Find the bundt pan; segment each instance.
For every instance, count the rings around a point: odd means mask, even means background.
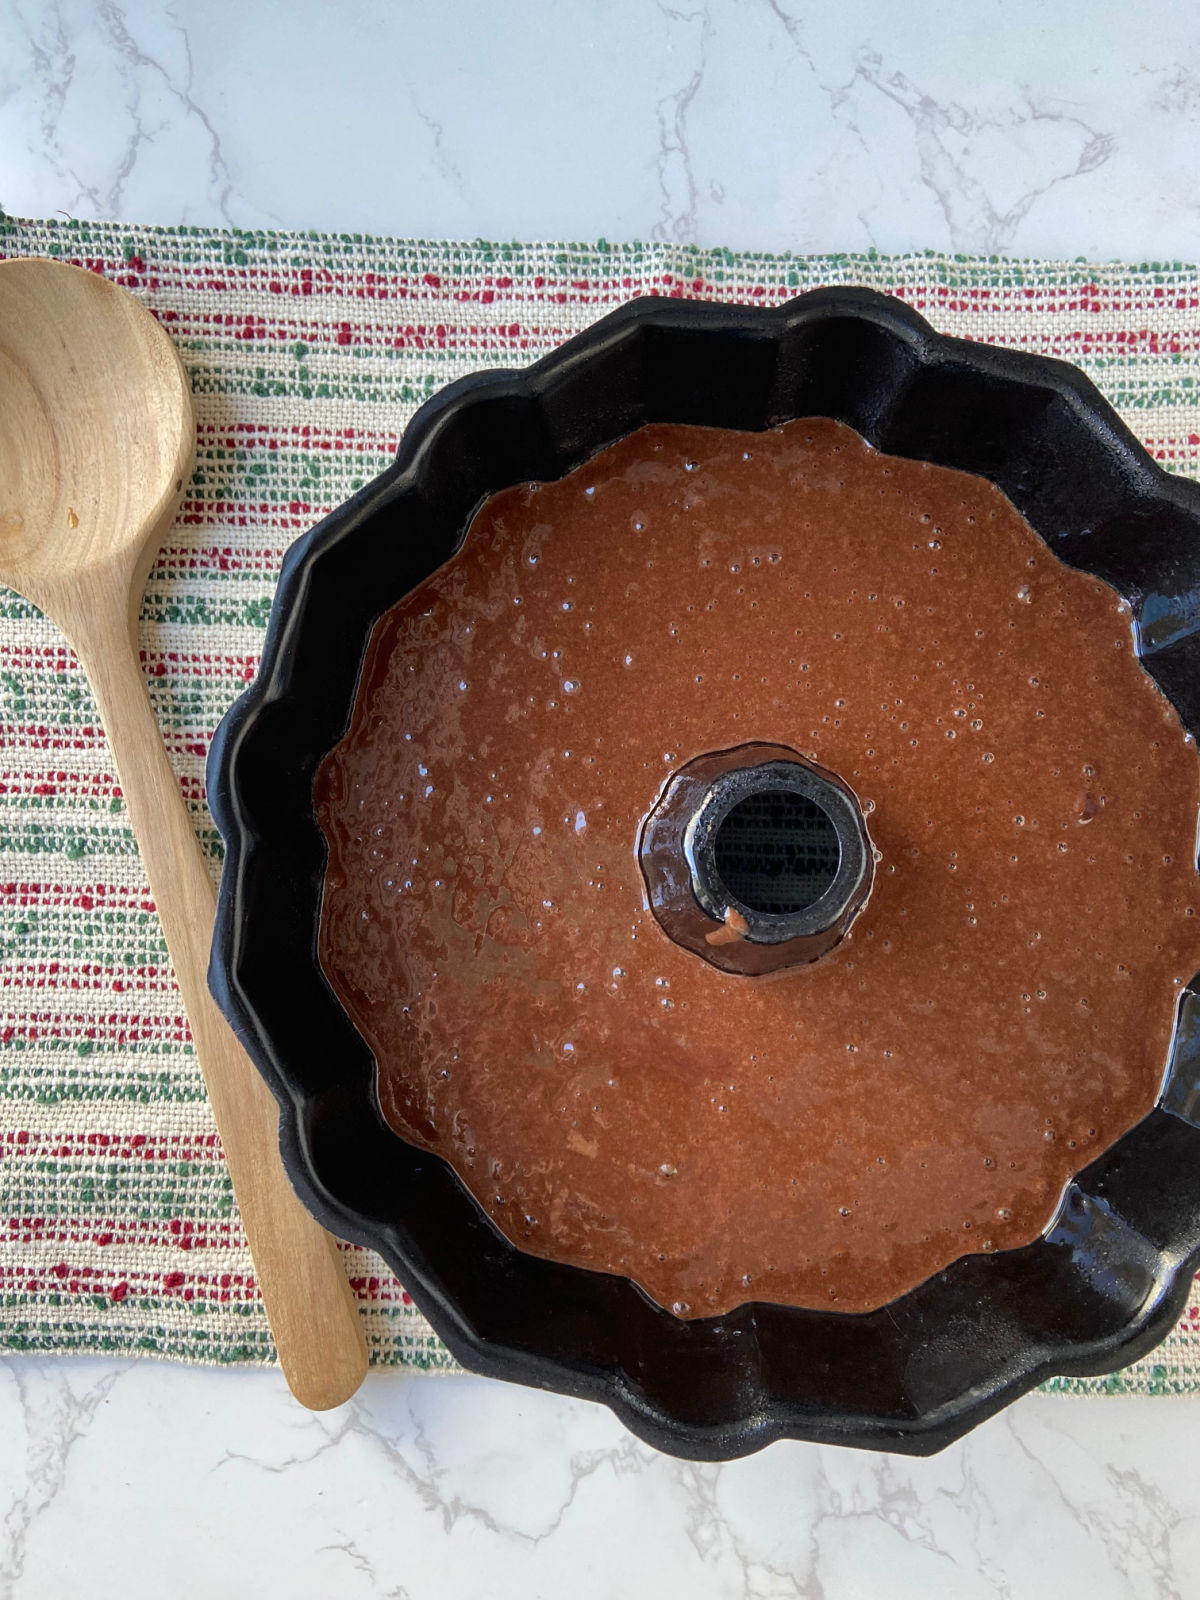
[[[1110,583],[1131,605],[1139,657],[1193,736],[1200,734],[1200,488],[1157,467],[1086,378],[1068,364],[939,336],[894,297],[830,288],[770,309],[644,298],[624,306],[525,371],[478,374],[449,385],[416,414],[392,467],[293,546],[284,562],[258,678],[221,723],[208,762],[208,797],[227,847],[211,973],[213,991],[280,1102],[283,1160],[305,1204],[336,1234],[380,1250],[458,1360],[480,1373],[604,1402],[640,1437],[676,1456],[716,1460],[744,1455],[782,1437],[932,1454],[1050,1375],[1101,1375],[1147,1354],[1181,1314],[1200,1251],[1200,983],[1184,990],[1171,1062],[1158,1106],[1069,1185],[1054,1224],[1027,1248],[963,1258],[885,1308],[860,1315],[747,1303],[728,1315],[681,1322],[620,1277],[555,1264],[514,1249],[491,1224],[446,1163],[403,1142],[382,1119],[372,1056],[325,982],[315,951],[327,846],[313,814],[313,773],[347,728],[367,638],[378,617],[454,553],[485,496],[520,481],[557,479],[647,421],[759,430],[808,414],[842,420],[882,451],[977,473],[997,484],[1061,559]]]

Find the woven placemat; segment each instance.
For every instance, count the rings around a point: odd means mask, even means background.
[[[221,852],[204,800],[204,757],[215,724],[255,671],[280,560],[289,542],[386,466],[414,409],[447,381],[481,368],[524,365],[626,299],[646,293],[771,304],[818,285],[861,283],[897,294],[944,332],[1066,358],[1084,368],[1161,462],[1183,474],[1200,472],[1200,273],[1182,265],[1100,266],[929,255],[792,257],[640,244],[579,246],[428,243],[336,236],[0,219],[0,256],[50,255],[106,274],[144,300],[175,340],[192,375],[198,426],[198,465],[180,516],[148,582],[140,630],[144,662],[169,751],[216,875]],[[0,1350],[140,1354],[216,1363],[267,1363],[275,1358],[169,962],[87,685],[69,648],[31,605],[0,589],[0,1211]],[[373,1362],[452,1370],[454,1363],[377,1256],[347,1246],[347,1266],[364,1307]],[[1194,1299],[1178,1329],[1150,1359],[1111,1379],[1051,1384],[1060,1391],[1200,1392],[1200,1307]]]

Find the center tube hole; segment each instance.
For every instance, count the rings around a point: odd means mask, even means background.
[[[841,851],[837,832],[828,814],[811,798],[787,789],[768,789],[749,795],[732,808],[719,826],[713,843],[716,871],[731,896],[752,911],[768,915],[787,915],[802,911],[820,899],[834,881],[840,864]]]

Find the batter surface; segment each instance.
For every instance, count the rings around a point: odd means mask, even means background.
[[[401,1136],[448,1159],[501,1231],[522,1250],[627,1276],[680,1317],[711,1315],[751,1299],[856,1311],[882,1305],[965,1253],[1027,1244],[1052,1218],[1065,1182],[1144,1115],[1158,1096],[1179,988],[1200,966],[1195,840],[1200,778],[1196,749],[1134,655],[1127,610],[1110,588],[1059,563],[998,490],[970,475],[878,454],[844,425],[809,418],[760,435],[655,424],[619,442],[558,483],[508,489],[480,509],[461,552],[380,621],[370,642],[351,728],[317,776],[318,814],[331,846],[319,939],[323,969],[377,1058],[381,1108]],[[639,827],[672,771],[695,756],[752,741],[786,744],[842,776],[859,795],[878,856],[872,895],[846,942],[814,965],[760,979],[725,975],[669,941],[647,908],[637,858]]]

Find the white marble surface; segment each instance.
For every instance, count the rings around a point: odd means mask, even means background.
[[[1031,1396],[938,1457],[923,1461],[787,1443],[742,1462],[706,1467],[674,1461],[638,1444],[601,1408],[473,1378],[372,1376],[352,1404],[319,1418],[299,1412],[271,1373],[181,1371],[161,1364],[13,1363],[0,1373],[0,1510],[7,1538],[0,1560],[0,1593],[10,1600],[49,1600],[85,1592],[99,1600],[209,1599],[366,1600],[641,1600],[868,1600],[1076,1600],[1189,1600],[1200,1566],[1200,1503],[1192,1461],[1200,1401],[1097,1402]]]
[[[311,0],[0,0],[0,205],[15,215],[45,214],[475,238],[675,238],[734,247],[796,250],[939,248],[1102,259],[1200,257],[1200,208],[1194,183],[1200,149],[1200,14],[1174,0],[1093,0],[1085,7],[1047,6],[1043,0],[992,0],[985,6],[881,0],[658,0],[444,0],[439,4]]]
[[[778,250],[947,248],[1058,256],[1200,259],[1200,15],[1167,0],[1052,8],[1040,0],[993,0],[986,8],[870,0],[719,0],[675,5],[638,0],[507,0],[507,4],[300,0],[0,0],[0,203],[9,213],[494,238],[661,237]],[[1200,1592],[1200,1474],[1193,1445],[1200,1401],[1027,1399],[928,1463],[789,1445],[719,1469],[656,1457],[598,1408],[476,1380],[375,1374],[352,1406],[321,1418],[301,1413],[274,1374],[93,1361],[11,1361],[0,1368],[0,1597],[272,1595],[457,1600],[461,1597],[812,1596],[1186,1597]]]

